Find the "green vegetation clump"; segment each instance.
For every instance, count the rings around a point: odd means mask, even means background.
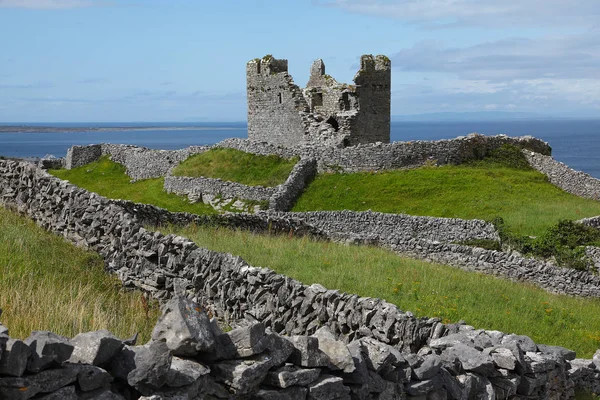
[[[173,194],[168,194],[163,190],[164,178],[148,179],[131,183],[124,166],[110,160],[107,156],[103,156],[98,161],[69,170],[62,169],[50,170],[50,173],[62,179],[68,180],[72,183],[82,188],[112,199],[124,199],[139,203],[151,204],[175,212],[188,212],[198,214],[215,214],[215,210],[211,207],[202,203],[196,203],[192,204],[184,197]]]
[[[492,220],[497,217],[502,217],[508,230],[517,235],[540,236],[550,227],[563,219],[573,220],[600,215],[600,202],[581,198],[565,192],[549,183],[546,176],[522,165],[521,155],[504,148],[487,159],[469,164],[461,165],[429,166],[407,170],[334,174],[330,173],[318,175],[297,202],[292,211],[342,210],[346,209],[358,211],[371,210],[381,212],[440,217]],[[508,153],[508,158],[502,156],[502,152]]]
[[[323,241],[318,241],[303,237],[257,235],[244,231],[221,228],[192,226],[187,228],[164,227],[163,232],[181,235],[194,240],[199,246],[240,256],[252,265],[267,267],[307,284],[319,283],[328,288],[366,296],[382,298],[404,310],[410,310],[418,316],[439,317],[445,322],[455,322],[462,319],[477,328],[496,329],[504,332],[528,335],[538,343],[563,346],[577,351],[578,357],[591,357],[600,345],[600,299],[578,298],[551,294],[532,285],[513,282],[495,277],[402,257],[384,249],[366,246],[349,246]]]
[[[179,176],[219,178],[224,180],[238,182],[246,185],[257,186],[273,187],[285,182],[299,158],[286,159],[273,155],[264,156],[247,153],[236,149],[222,148],[215,148],[205,152],[191,156],[173,170],[173,175]]]
[[[600,230],[568,220],[562,220],[549,228],[540,237],[521,236],[511,233],[506,227],[502,218],[496,218],[493,222],[497,229],[501,237],[503,244],[524,254],[546,258],[554,258],[556,262],[559,266],[583,270],[587,269],[587,262],[585,258],[585,246],[600,246]]]
[[[141,344],[150,339],[151,331],[159,315],[158,305],[154,301],[149,301],[139,292],[125,291],[117,278],[104,272],[102,259],[96,254],[73,246],[60,237],[46,232],[31,221],[12,212],[0,207],[0,307],[2,311],[1,322],[9,328],[11,337],[24,339],[34,330],[48,330],[70,337],[82,332],[103,329],[109,330],[119,337],[126,338],[139,331]]]

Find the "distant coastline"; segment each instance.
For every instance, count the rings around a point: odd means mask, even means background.
[[[195,126],[138,126],[94,127],[84,127],[44,126],[12,125],[8,125],[4,126],[0,126],[0,134],[5,133],[57,133],[98,132],[109,131],[113,132],[140,131],[187,131],[192,130],[196,131],[201,130],[220,130],[225,131],[239,129],[235,127],[217,127]]]

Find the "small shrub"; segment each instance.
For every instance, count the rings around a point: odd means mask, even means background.
[[[536,238],[516,235],[510,232],[506,227],[502,218],[498,217],[492,221],[499,233],[503,247],[513,248],[524,254],[546,258],[554,258],[559,266],[581,270],[587,269],[587,261],[585,257],[585,246],[600,244],[600,230],[580,224],[570,220],[562,220],[549,228],[540,236]]]

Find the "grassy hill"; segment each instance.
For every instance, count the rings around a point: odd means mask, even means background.
[[[352,246],[295,237],[258,235],[243,231],[221,228],[192,226],[187,228],[159,228],[164,233],[174,233],[193,239],[199,246],[240,256],[252,265],[267,267],[307,284],[319,283],[330,289],[336,289],[365,296],[382,298],[404,310],[410,310],[417,316],[440,317],[445,322],[456,322],[462,319],[475,327],[528,335],[538,343],[564,346],[577,351],[578,357],[591,357],[600,345],[600,299],[583,299],[551,294],[532,285],[514,282],[487,275],[460,270],[452,267],[401,257],[384,249],[365,246]]]
[[[82,332],[101,329],[107,329],[123,339],[140,331],[140,343],[149,340],[152,329],[159,315],[158,308],[154,302],[148,303],[141,293],[122,290],[119,279],[105,273],[102,260],[97,254],[80,249],[68,243],[62,238],[45,231],[26,218],[0,207],[0,307],[3,311],[0,321],[10,329],[11,337],[26,338],[32,330],[49,330],[70,337]]]
[[[240,255],[253,265],[266,266],[308,284],[318,282],[328,287],[366,296],[380,297],[420,316],[437,316],[448,322],[463,319],[473,326],[529,335],[538,342],[564,346],[577,350],[580,357],[591,356],[600,344],[600,324],[596,317],[600,309],[600,299],[579,299],[553,295],[529,285],[462,271],[450,267],[402,258],[382,249],[340,245],[297,238],[262,236],[210,227],[171,230],[194,240],[201,246]],[[522,160],[509,155],[502,159],[490,159],[469,165],[433,167],[375,173],[341,174],[324,174],[317,177],[297,204],[295,210],[344,209],[402,212],[418,215],[491,219],[499,215],[506,220],[506,228],[516,235],[535,235],[544,238],[547,231],[561,219],[576,219],[600,214],[600,203],[570,195],[550,184],[544,176],[522,164]],[[123,168],[104,158],[98,162],[70,171],[52,172],[85,188],[107,196],[118,186],[118,197],[155,204],[163,195],[159,183],[145,189],[149,192],[140,199],[136,184],[130,184]],[[173,205],[167,204],[165,208],[176,210]]]
[[[532,169],[517,169],[494,163],[478,163],[471,165],[452,165],[380,172],[375,173],[367,172],[343,174],[320,174],[310,185],[294,207],[293,211],[337,210],[373,211],[442,217],[492,220],[496,217],[502,217],[508,229],[515,234],[539,236],[548,228],[563,219],[577,219],[600,215],[600,202],[581,198],[567,193],[551,184],[544,175]]]
[[[219,178],[252,186],[274,187],[284,182],[297,162],[299,158],[286,159],[273,155],[255,155],[234,149],[224,148],[215,148],[206,152],[193,155],[173,169],[173,175],[179,176]]]
[[[200,203],[190,204],[187,198],[173,194],[168,194],[163,190],[164,178],[148,179],[131,183],[131,179],[126,173],[125,167],[111,160],[107,156],[103,156],[98,161],[70,170],[61,169],[48,171],[52,174],[62,179],[68,180],[78,186],[112,199],[123,199],[141,203],[152,204],[174,212],[187,212],[199,214],[215,214],[214,210],[211,206]]]

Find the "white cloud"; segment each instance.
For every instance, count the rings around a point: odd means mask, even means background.
[[[461,48],[455,47],[446,47],[440,42],[420,42],[409,48],[403,49],[391,57],[393,68],[411,72],[416,71],[442,72],[455,74],[463,79],[495,81],[503,81],[515,79],[533,79],[544,78],[567,79],[600,79],[600,29],[594,29],[582,34],[559,37],[547,37],[535,39],[521,38],[512,38],[478,44],[474,46]]]
[[[68,9],[101,6],[108,4],[104,1],[90,0],[0,0],[0,8],[14,8],[37,9]]]
[[[448,26],[469,25],[504,27],[508,24],[528,27],[535,26],[547,27],[549,23],[555,26],[569,26],[594,25],[600,18],[600,3],[596,0],[481,0],[319,0],[317,4],[339,8],[350,12],[394,18],[410,22],[439,24]]]

